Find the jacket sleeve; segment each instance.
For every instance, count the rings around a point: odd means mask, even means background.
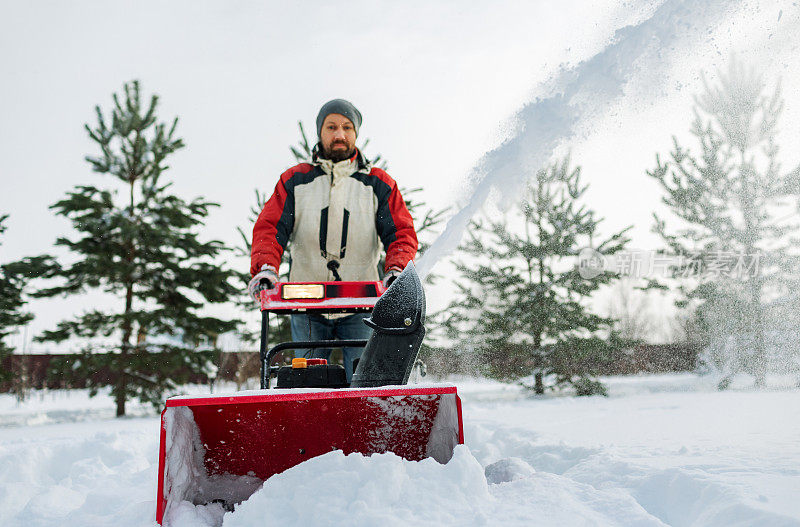
[[[278,271],[282,256],[288,242],[294,226],[294,191],[290,181],[294,173],[290,170],[284,173],[279,180],[272,195],[265,204],[254,225],[251,252],[251,277],[259,272],[263,265],[268,264]]]
[[[378,192],[378,210],[376,216],[376,226],[378,234],[386,250],[385,271],[395,268],[403,269],[407,263],[415,258],[418,248],[418,241],[412,218],[403,199],[395,181],[380,169],[373,169],[374,173],[385,185],[382,192]]]

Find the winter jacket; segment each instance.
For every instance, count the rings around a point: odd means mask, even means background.
[[[401,269],[416,256],[418,243],[412,219],[394,180],[384,171],[370,165],[358,151],[352,158],[337,163],[314,156],[311,163],[302,163],[281,174],[273,194],[264,206],[254,226],[251,259],[251,275],[255,275],[266,263],[278,269],[283,252],[289,246],[290,253],[290,281],[334,281],[333,273],[327,266],[329,261],[336,260],[339,264],[338,273],[343,281],[374,281],[379,279],[377,267],[379,261],[381,242],[386,251],[385,271],[394,268]]]

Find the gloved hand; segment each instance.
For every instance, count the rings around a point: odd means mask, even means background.
[[[248,285],[248,289],[252,297],[257,301],[260,299],[260,292],[267,289],[272,289],[278,281],[277,271],[272,266],[265,264],[261,269],[250,281]]]
[[[386,272],[383,279],[383,283],[384,287],[388,288],[395,279],[401,274],[402,270],[397,268],[393,268]]]

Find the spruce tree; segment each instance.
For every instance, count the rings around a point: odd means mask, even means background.
[[[592,211],[580,202],[588,186],[582,184],[580,167],[571,168],[569,157],[537,172],[521,201],[513,207],[511,217],[483,217],[471,221],[467,239],[460,247],[463,257],[454,262],[460,277],[455,281],[456,298],[443,312],[448,335],[468,353],[476,354],[481,362],[488,365],[488,375],[513,380],[533,373],[535,393],[543,393],[548,383],[552,386],[572,384],[580,394],[603,392],[603,387],[593,377],[610,352],[607,340],[612,320],[593,313],[588,306],[589,298],[599,287],[612,281],[616,275],[609,272],[583,277],[576,265],[580,250],[591,247],[605,256],[621,251],[627,242],[626,229],[601,240],[597,230],[601,220]]]
[[[781,322],[782,314],[769,312],[768,304],[797,290],[796,236],[800,230],[797,214],[800,167],[788,172],[782,171],[776,139],[777,126],[783,106],[780,86],[768,91],[763,77],[733,58],[726,71],[720,71],[718,84],[705,83],[705,91],[695,98],[695,115],[691,130],[699,145],[699,153],[694,153],[673,137],[673,148],[666,161],[656,155],[656,168],[646,173],[659,183],[664,193],[663,202],[677,220],[678,228],[668,229],[665,220],[656,215],[654,228],[677,259],[693,261],[693,269],[679,263],[672,268],[673,275],[681,277],[679,306],[694,309],[711,362],[724,373],[720,388],[726,387],[732,375],[741,372],[752,374],[759,385],[764,385],[772,327]]]
[[[73,295],[95,290],[117,298],[116,308],[92,310],[58,324],[56,329],[45,332],[38,340],[60,342],[73,337],[89,341],[80,359],[67,370],[76,381],[86,381],[94,395],[100,385],[92,374],[101,370],[109,372],[117,416],[124,416],[126,400],[133,397],[159,406],[165,391],[172,391],[198,373],[206,373],[215,356],[216,336],[235,328],[235,323],[198,313],[208,303],[227,302],[238,290],[229,282],[235,275],[215,261],[225,248],[220,241],[201,241],[198,233],[214,204],[199,197],[188,202],[173,193],[164,175],[168,157],[185,145],[176,135],[177,117],[169,124],[157,120],[158,96],[143,101],[138,80],[125,84],[123,94],[113,94],[113,106],[108,117],[96,106],[97,124],[84,126],[101,153],[85,157],[94,172],[107,177],[104,186],[80,185],[51,207],[57,215],[70,219],[76,236],[58,238],[56,244],[69,250],[72,263],[64,264],[59,273],[64,282],[41,292],[41,296]],[[102,349],[107,341],[118,343]]]
[[[22,285],[20,281],[20,276],[16,273],[10,272],[6,264],[0,266],[0,365],[4,364],[6,359],[13,353],[14,349],[7,344],[6,338],[15,331],[17,327],[25,324],[32,319],[32,315],[21,310],[24,304],[22,296]],[[0,383],[12,378],[14,372],[4,367],[0,367]],[[3,224],[8,216],[3,214],[0,218],[0,236],[4,233],[6,228]]]

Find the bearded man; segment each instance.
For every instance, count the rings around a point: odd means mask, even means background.
[[[342,99],[334,99],[323,105],[316,119],[318,138],[310,162],[298,164],[282,174],[271,197],[264,206],[254,226],[252,243],[250,292],[256,299],[263,288],[272,288],[278,280],[278,272],[283,252],[288,248],[290,255],[289,281],[376,281],[380,279],[378,267],[382,245],[386,253],[382,282],[387,286],[417,254],[418,242],[412,219],[395,181],[382,169],[371,166],[355,145],[363,117],[352,103]],[[292,339],[296,341],[343,339],[367,339],[372,331],[362,322],[369,314],[362,313],[349,315],[296,314],[291,316]],[[359,357],[363,348],[343,348],[343,356],[347,382],[351,380],[354,360]],[[297,350],[296,356],[330,359],[331,349]]]

